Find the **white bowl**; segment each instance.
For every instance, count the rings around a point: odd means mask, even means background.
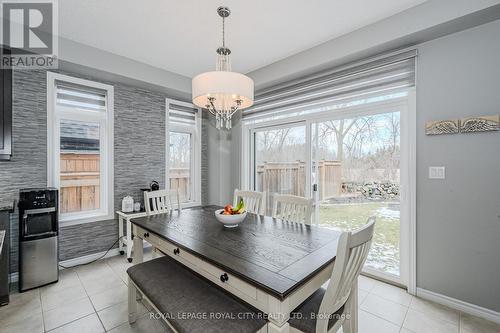
[[[237,227],[246,217],[247,216],[247,212],[245,210],[245,212],[241,214],[228,215],[224,215],[221,213],[225,210],[224,209],[220,209],[215,211],[215,215],[216,219],[224,225],[224,227],[231,228]]]

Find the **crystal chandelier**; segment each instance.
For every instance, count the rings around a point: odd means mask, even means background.
[[[200,74],[193,78],[192,83],[192,99],[194,104],[199,107],[207,109],[211,114],[215,116],[217,129],[225,128],[230,130],[232,126],[232,116],[238,111],[249,107],[253,104],[254,94],[254,84],[252,79],[245,75],[231,71],[230,57],[231,51],[225,44],[225,19],[230,15],[230,11],[228,7],[219,7],[217,10],[218,15],[222,18],[222,46],[216,50],[217,56],[216,71],[207,72]]]

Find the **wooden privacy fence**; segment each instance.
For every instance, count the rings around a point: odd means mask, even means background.
[[[319,199],[322,200],[341,196],[342,188],[342,173],[341,162],[337,161],[332,161],[320,160],[318,166],[318,173],[319,179],[318,183]]]
[[[100,165],[99,154],[62,153],[60,159],[60,170],[61,174],[60,185],[60,209],[61,213],[100,209]],[[304,160],[294,162],[265,162],[257,166],[257,188],[270,194],[277,193],[305,196],[305,187],[306,173]],[[341,195],[342,174],[340,161],[327,161],[321,160],[318,165],[318,180],[320,200],[336,197]],[[171,189],[179,189],[181,200],[189,200],[191,196],[190,185],[190,168],[171,168],[169,174]],[[272,200],[269,194],[267,199]]]
[[[65,213],[83,211],[95,210],[100,208],[100,158],[99,154],[72,153],[62,153],[60,156],[60,171],[61,175],[60,182],[60,212]],[[171,189],[179,189],[181,200],[189,200],[191,195],[190,186],[190,172],[189,168],[172,168],[169,173]]]
[[[301,196],[305,196],[305,192],[306,170],[304,161],[296,161],[294,162],[267,162],[257,165],[257,180],[257,189],[267,192],[268,194],[277,193]],[[340,196],[341,192],[342,177],[341,164],[339,161],[329,161],[321,160],[318,165],[318,187],[320,200],[327,199],[333,197]],[[268,195],[268,207],[272,202],[271,195]]]
[[[99,154],[63,153],[60,156],[60,171],[61,175],[60,182],[60,212],[64,213],[99,209],[100,205],[100,158]]]
[[[190,168],[170,168],[169,173],[170,189],[178,189],[180,195],[181,201],[186,201],[191,199],[190,172]]]
[[[257,165],[257,189],[271,193],[277,193],[304,196],[305,184],[305,162],[301,161],[297,161],[295,162],[265,162],[262,164]]]

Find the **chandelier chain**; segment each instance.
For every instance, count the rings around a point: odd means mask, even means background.
[[[224,49],[225,47],[225,19],[226,18],[222,17],[222,45]]]

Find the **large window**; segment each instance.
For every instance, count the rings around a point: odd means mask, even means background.
[[[48,103],[48,184],[59,189],[59,209],[60,221],[64,224],[72,224],[113,218],[113,90],[112,86],[53,73],[48,73],[47,99]]]
[[[184,207],[199,205],[201,204],[201,127],[200,110],[196,108],[191,104],[173,100],[166,100],[167,114],[167,130],[166,134],[167,142],[167,168],[166,185],[167,189],[179,190],[180,199]]]
[[[408,227],[407,209],[409,197],[403,195],[409,172],[401,166],[409,164],[409,150],[408,141],[402,146],[402,140],[408,140],[409,132],[400,125],[408,122],[410,104],[415,102],[411,97],[401,100],[343,110],[343,114],[321,115],[284,124],[277,122],[250,123],[244,130],[244,142],[248,142],[248,164],[250,173],[246,175],[250,189],[267,193],[268,215],[275,193],[295,195],[314,199],[313,225],[345,231],[352,231],[364,225],[370,216],[376,216],[375,234],[364,272],[401,284],[407,283],[403,272],[405,263],[402,259],[406,239],[401,236]]]
[[[415,292],[415,260],[414,237],[415,233],[414,198],[415,78],[415,50],[408,51],[375,58],[267,89],[256,96],[254,105],[243,113],[242,128],[242,153],[243,165],[247,166],[241,179],[242,187],[267,192],[270,206],[274,193],[283,193],[312,198],[314,203],[313,223],[322,227],[343,230],[354,230],[365,224],[370,215],[377,217],[373,242],[364,271],[383,279],[408,286]]]

